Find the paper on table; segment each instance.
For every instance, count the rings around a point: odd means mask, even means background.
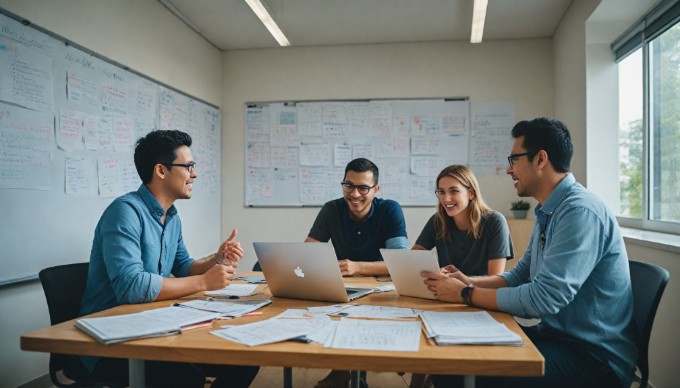
[[[393,291],[395,290],[395,286],[391,283],[389,284],[385,284],[374,287],[374,292],[386,292]]]
[[[312,313],[328,314],[332,314],[337,313],[349,307],[354,306],[354,304],[334,304],[336,305],[321,306],[309,307],[307,310]]]
[[[417,318],[418,314],[417,312],[410,308],[402,308],[386,306],[364,305],[357,305],[348,307],[337,313],[331,314],[348,317],[355,317],[381,319],[400,319]]]
[[[208,311],[217,312],[224,316],[238,317],[249,313],[267,305],[271,304],[271,300],[253,300],[231,301],[220,300],[216,301],[198,299],[179,303],[177,305],[181,307],[185,307]]]
[[[317,329],[322,327],[329,322],[324,319],[279,319],[274,318],[266,320],[210,332],[213,335],[249,346],[255,346],[283,341],[305,335],[312,332]]]
[[[498,322],[485,311],[475,312],[442,312],[422,311],[420,315],[426,330],[428,337],[433,337],[437,343],[442,345],[453,344],[485,344],[508,345],[520,345],[523,343],[520,336],[510,330],[504,325]]]
[[[211,296],[249,296],[253,294],[258,286],[258,284],[231,284],[226,287],[220,290],[210,291],[206,291],[204,295]]]
[[[341,318],[331,342],[329,348],[387,351],[410,351],[417,352],[419,348],[420,338],[421,324],[415,321],[411,322],[403,322],[371,320]]]
[[[136,313],[108,317],[86,318],[76,321],[76,327],[84,331],[99,341],[106,344],[120,342],[133,339],[175,334],[179,333],[182,327],[202,322],[213,320],[219,317],[218,313],[175,307],[167,307]]]

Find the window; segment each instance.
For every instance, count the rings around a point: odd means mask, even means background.
[[[680,3],[662,1],[612,45],[618,65],[619,79],[619,206],[617,213],[621,225],[680,234]]]
[[[643,88],[642,65],[642,49],[638,49],[619,63],[619,179],[620,207],[617,213],[622,216],[638,218],[642,218],[643,200],[643,132]]]
[[[649,148],[650,152],[649,163],[649,218],[654,220],[680,223],[680,161],[680,24],[676,24],[651,42],[649,50],[650,85],[650,141]]]

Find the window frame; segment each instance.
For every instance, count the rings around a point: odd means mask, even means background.
[[[643,162],[642,173],[643,184],[642,191],[643,208],[641,218],[619,215],[615,215],[620,226],[680,235],[680,222],[651,220],[652,211],[651,206],[651,176],[653,165],[653,142],[652,113],[653,105],[651,93],[650,48],[652,41],[680,22],[680,0],[667,0],[659,3],[644,15],[625,32],[612,43],[611,47],[617,64],[626,57],[642,47],[643,107],[642,123],[643,127],[642,146],[642,158]]]

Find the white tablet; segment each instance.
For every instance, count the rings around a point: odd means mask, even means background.
[[[421,272],[429,272],[438,273],[440,270],[438,260],[433,251],[427,250],[382,249],[380,249],[381,254],[386,264],[396,290],[399,295],[416,297],[428,299],[436,299],[433,292],[428,289],[424,282],[425,278],[421,277]]]

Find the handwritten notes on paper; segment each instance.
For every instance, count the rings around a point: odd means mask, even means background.
[[[54,127],[52,114],[45,112],[38,112],[0,103],[0,188],[15,188],[41,190],[49,190],[49,180],[51,163],[49,151],[54,147]]]
[[[470,103],[466,100],[377,100],[373,101],[335,101],[260,103],[247,104],[245,112],[246,206],[292,206],[319,205],[341,195],[338,186],[344,175],[344,167],[354,158],[368,158],[377,164],[380,170],[381,195],[385,198],[395,199],[403,205],[433,205],[432,193],[436,177],[443,167],[452,164],[470,164],[479,175],[496,175],[503,171],[503,161],[512,144],[510,130],[514,120],[514,105],[510,103]]]
[[[0,15],[0,189],[54,190],[55,186],[66,195],[112,197],[137,189],[140,183],[132,158],[136,140],[154,129],[179,129],[193,136],[192,152],[201,171],[194,188],[214,194],[219,193],[220,133],[219,112],[203,103],[160,85],[75,47],[53,39],[4,15]],[[63,172],[63,176],[56,180],[51,177]]]

